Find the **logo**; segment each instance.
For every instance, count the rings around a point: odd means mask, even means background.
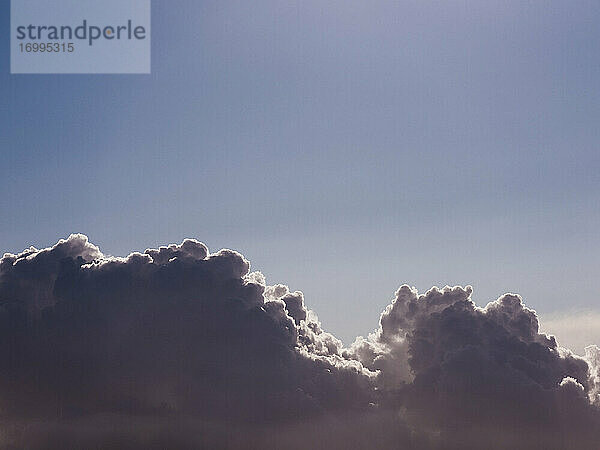
[[[150,0],[11,0],[11,73],[150,73]]]
[[[46,41],[86,40],[91,47],[94,41],[102,38],[110,40],[115,39],[119,40],[124,39],[146,39],[146,30],[144,26],[134,26],[131,19],[127,21],[127,25],[119,26],[106,26],[102,27],[89,25],[85,18],[82,25],[74,28],[70,26],[39,25],[17,26],[17,40]]]

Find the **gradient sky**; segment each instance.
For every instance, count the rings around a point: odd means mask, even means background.
[[[0,251],[18,251],[30,245],[47,246],[75,231],[84,233],[107,254],[121,255],[194,236],[214,250],[224,247],[240,250],[272,282],[282,282],[302,291],[329,331],[348,341],[371,330],[379,313],[404,281],[424,291],[433,285],[473,284],[475,301],[481,305],[508,291],[519,293],[542,315],[598,308],[597,276],[600,265],[600,152],[600,4],[594,1],[480,2],[278,1],[153,1],[152,75],[9,75],[9,1],[0,2],[0,163]]]

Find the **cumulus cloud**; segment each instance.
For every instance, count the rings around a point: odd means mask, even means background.
[[[507,294],[483,308],[477,307],[471,299],[472,289],[459,287],[434,288],[422,295],[408,286],[402,286],[381,316],[379,329],[367,339],[358,339],[348,352],[370,369],[381,369],[382,387],[389,392],[384,398],[408,409],[415,423],[429,422],[445,443],[452,448],[532,448],[592,448],[597,437],[598,412],[589,402],[595,391],[591,351],[587,361],[558,346],[554,337],[539,333],[539,325],[535,312],[525,307],[519,295]],[[394,371],[401,367],[410,369],[403,377],[393,372],[391,379],[385,375],[391,365]]]
[[[17,255],[5,254],[0,262],[0,422],[3,428],[0,444],[7,448],[81,448],[114,446],[121,448],[372,448],[457,449],[501,448],[594,449],[599,436],[600,350],[589,346],[584,359],[559,346],[554,338],[540,332],[536,313],[525,307],[519,295],[508,294],[482,308],[474,305],[471,287],[434,288],[424,294],[403,285],[380,317],[379,327],[369,336],[359,338],[348,348],[323,329],[315,313],[307,308],[303,294],[280,284],[269,285],[262,273],[250,271],[250,264],[241,254],[227,249],[212,254],[204,244],[192,239],[120,258],[106,256],[83,235],[74,235],[45,250],[29,249]]]

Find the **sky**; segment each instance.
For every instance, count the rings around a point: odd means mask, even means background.
[[[403,282],[424,291],[434,285],[473,285],[473,299],[482,306],[507,292],[521,293],[530,307],[552,319],[598,315],[597,273],[600,266],[599,198],[600,48],[600,6],[597,2],[319,1],[154,1],[152,5],[152,75],[9,75],[9,33],[0,33],[0,252],[17,252],[31,245],[47,247],[75,232],[84,233],[107,254],[119,255],[195,237],[214,251],[228,247],[242,252],[270,283],[282,282],[304,293],[306,304],[317,312],[325,327],[349,344],[357,334],[367,334]],[[0,26],[9,30],[9,1],[0,0]]]

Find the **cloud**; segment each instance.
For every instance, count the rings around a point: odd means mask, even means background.
[[[519,295],[507,294],[483,308],[477,307],[471,299],[472,289],[459,287],[434,288],[422,295],[405,284],[398,290],[395,298],[382,314],[379,329],[367,339],[358,339],[348,352],[369,368],[382,370],[382,388],[386,390],[385,401],[403,405],[410,413],[415,424],[429,422],[446,444],[460,448],[535,448],[592,448],[597,437],[598,411],[589,403],[596,386],[590,375],[593,370],[586,360],[558,347],[554,338],[540,333],[536,313],[524,306]],[[396,374],[390,379],[385,376],[391,365],[394,371],[399,367],[409,367],[409,372],[403,377]],[[502,429],[501,436],[492,437],[497,429]]]
[[[520,296],[508,294],[482,308],[473,304],[471,287],[434,288],[422,295],[405,284],[380,316],[379,328],[347,349],[335,336],[323,330],[316,314],[307,308],[301,291],[292,292],[283,284],[268,285],[263,274],[250,271],[250,262],[232,249],[211,253],[204,244],[192,239],[120,258],[106,256],[83,235],[74,235],[45,250],[29,249],[18,255],[5,254],[0,263],[0,421],[5,448],[76,448],[116,446],[120,448],[408,448],[420,449],[519,448],[595,448],[600,421],[597,403],[600,384],[599,351],[590,346],[584,359],[558,346],[554,338],[540,333],[536,313],[524,306]]]
[[[563,311],[565,312],[544,315],[542,323],[544,332],[555,335],[559,344],[572,350],[579,354],[583,355],[585,347],[591,343],[600,343],[600,312],[594,311]]]

